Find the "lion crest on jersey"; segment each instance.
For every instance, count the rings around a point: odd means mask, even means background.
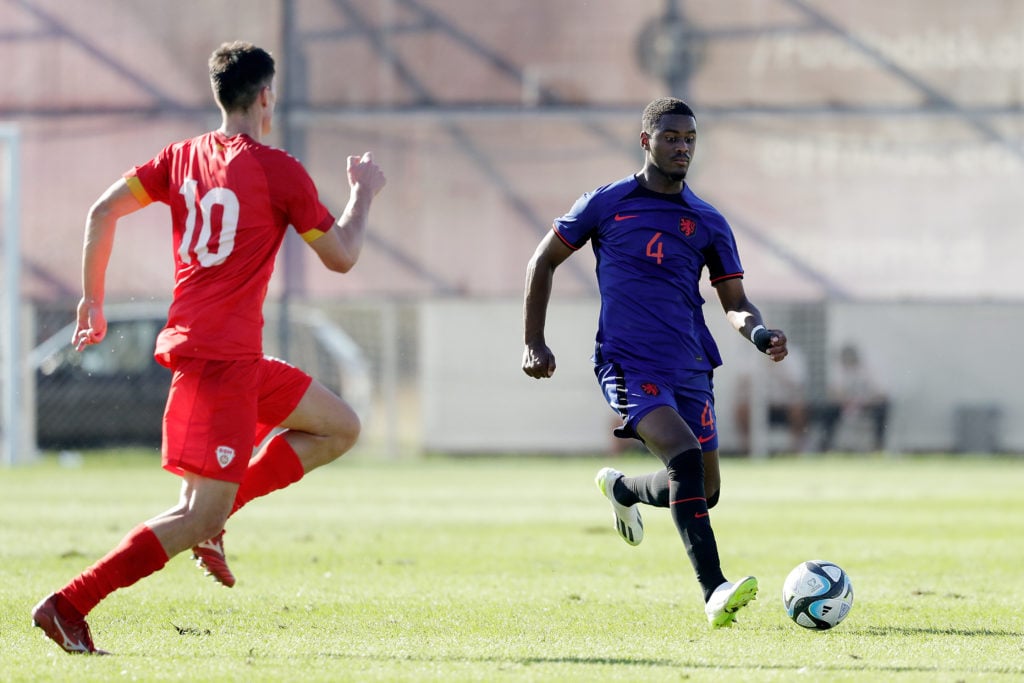
[[[692,237],[695,232],[696,224],[694,220],[689,218],[684,217],[680,218],[679,227],[680,231],[687,237]]]

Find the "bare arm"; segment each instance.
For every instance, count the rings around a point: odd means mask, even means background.
[[[372,152],[367,152],[361,157],[349,156],[347,162],[347,171],[350,188],[350,198],[343,212],[332,229],[311,243],[312,247],[326,267],[333,271],[344,273],[350,271],[360,256],[371,203],[376,195],[387,183],[382,171],[373,161]]]
[[[120,218],[142,208],[143,204],[133,195],[126,182],[123,178],[114,182],[91,207],[87,217],[83,249],[82,274],[83,295],[78,307],[76,328],[72,341],[77,350],[82,350],[85,346],[98,343],[105,337],[107,325],[103,311],[105,292],[105,276],[113,246],[117,223]]]
[[[525,346],[522,364],[523,371],[528,375],[535,378],[543,378],[552,376],[556,367],[554,355],[546,345],[545,334],[546,314],[552,288],[554,270],[572,254],[573,250],[563,243],[552,229],[542,240],[528,263],[524,299],[524,336]]]
[[[753,342],[752,335],[757,327],[766,328],[762,315],[755,305],[747,298],[741,278],[734,278],[718,283],[715,288],[727,318],[736,330],[745,337]],[[778,362],[785,358],[788,353],[786,336],[781,330],[765,329],[770,336],[770,340],[765,352],[773,361]]]

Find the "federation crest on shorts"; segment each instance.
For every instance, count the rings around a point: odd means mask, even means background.
[[[693,219],[684,217],[680,218],[679,227],[680,231],[687,237],[692,237],[695,232],[696,224]]]
[[[227,467],[233,460],[235,456],[235,452],[233,448],[226,446],[218,446],[216,452],[217,460],[222,469]]]
[[[646,394],[650,396],[657,396],[661,393],[659,388],[656,384],[649,382],[641,384],[641,390]]]

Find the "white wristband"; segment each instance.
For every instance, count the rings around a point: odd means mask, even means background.
[[[749,336],[749,340],[753,343],[756,335],[759,330],[764,330],[766,329],[764,325],[756,325],[751,331]]]

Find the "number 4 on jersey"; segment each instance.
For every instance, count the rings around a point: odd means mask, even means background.
[[[657,263],[660,265],[664,257],[663,247],[663,243],[661,240],[662,232],[657,232],[647,244],[646,253],[647,257],[655,258]]]

